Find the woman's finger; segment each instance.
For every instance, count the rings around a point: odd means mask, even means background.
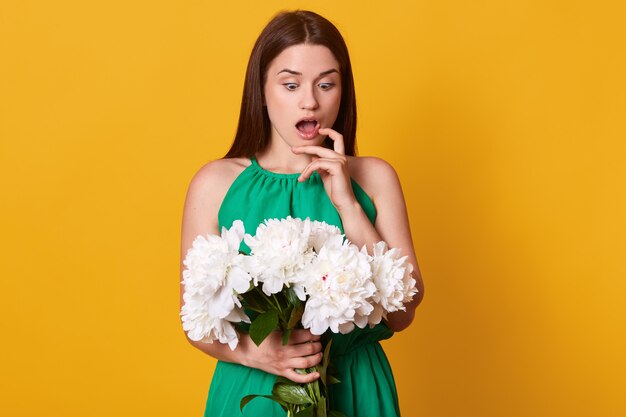
[[[320,376],[319,372],[315,372],[303,375],[299,374],[292,369],[286,370],[283,376],[297,383],[307,383],[312,382],[319,378]]]
[[[304,369],[316,366],[321,362],[322,358],[322,354],[321,352],[312,356],[293,358],[285,362],[285,367],[289,369]]]
[[[302,172],[298,180],[301,182],[307,180],[313,172],[322,169],[332,173],[337,173],[342,170],[342,166],[345,161],[338,159],[333,159],[319,158],[310,163]]]
[[[322,337],[319,335],[313,335],[309,330],[305,329],[300,329],[292,331],[289,340],[288,344],[298,344],[308,342],[312,342],[319,341]]]
[[[319,341],[317,342],[307,342],[295,345],[291,345],[287,347],[285,352],[285,356],[290,358],[303,357],[314,355],[321,353],[322,349],[322,345]]]
[[[305,146],[292,147],[291,149],[293,153],[300,154],[309,154],[324,158],[335,158],[343,155],[333,150],[321,146],[311,145],[303,145]]]
[[[345,155],[345,147],[343,135],[334,130],[330,128],[321,128],[318,133],[324,134],[331,138],[334,142],[334,151],[340,154]]]

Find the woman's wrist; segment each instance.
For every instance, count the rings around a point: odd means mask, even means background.
[[[240,336],[239,344],[233,353],[235,354],[235,362],[242,365],[255,368],[256,366],[251,362],[252,356],[250,353],[250,350],[252,341],[250,337],[247,333],[241,333]]]
[[[343,206],[337,208],[338,213],[344,223],[346,219],[354,218],[365,214],[361,206],[356,199],[350,203]]]
[[[380,236],[359,203],[355,201],[355,204],[345,207],[341,210],[338,210],[342,222],[345,235],[350,241],[360,247],[366,245],[369,251],[373,244],[374,244],[381,240]]]

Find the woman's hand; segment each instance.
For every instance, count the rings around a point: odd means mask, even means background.
[[[307,146],[292,147],[292,151],[297,154],[309,154],[314,156],[312,161],[302,172],[298,180],[301,182],[307,180],[315,170],[318,172],[324,185],[326,191],[331,201],[335,207],[340,213],[346,209],[354,207],[357,202],[352,187],[344,145],[343,136],[334,130],[329,128],[323,128],[319,129],[319,134],[325,134],[334,141],[333,150],[320,146],[311,145]]]
[[[313,367],[319,364],[322,358],[322,345],[320,341],[320,336],[313,335],[309,330],[293,330],[287,345],[282,345],[282,334],[277,331],[272,332],[258,347],[247,335],[242,337],[241,342],[245,339],[244,347],[245,351],[244,360],[242,364],[259,369],[272,374],[282,376],[298,383],[306,383],[311,382],[319,378],[319,373],[315,372],[303,375],[296,373],[294,369],[301,369]]]

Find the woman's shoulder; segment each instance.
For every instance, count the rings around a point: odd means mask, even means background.
[[[364,171],[370,171],[374,170],[378,174],[382,172],[388,172],[393,171],[393,167],[390,163],[379,157],[369,156],[348,156],[348,162],[357,172]]]
[[[231,184],[244,169],[250,164],[250,160],[243,158],[233,158],[229,159],[220,159],[209,162],[200,167],[191,179],[186,196],[183,211],[182,234],[182,254],[191,246],[193,239],[200,234],[219,234],[218,212],[222,201]]]
[[[366,156],[352,156],[348,158],[348,164],[351,177],[365,190],[368,195],[374,197],[391,185],[398,182],[398,178],[395,170],[392,165],[383,159],[378,157]]]
[[[247,158],[223,158],[207,162],[197,170],[192,179],[192,183],[196,182],[215,185],[226,182],[232,182],[244,169],[250,165],[250,160]]]
[[[234,181],[250,164],[250,159],[246,158],[223,158],[208,162],[199,168],[190,181],[189,192],[201,194],[207,196],[223,196]]]

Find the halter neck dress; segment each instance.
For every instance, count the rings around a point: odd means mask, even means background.
[[[282,174],[264,170],[253,157],[251,163],[233,182],[225,196],[218,213],[219,228],[230,228],[234,220],[242,220],[247,233],[254,234],[258,225],[268,218],[284,218],[288,216],[323,221],[338,227],[343,231],[341,219],[326,193],[321,178],[315,171],[306,182],[298,182],[299,174]],[[386,324],[382,323],[373,328],[357,329],[346,335],[332,334],[331,362],[341,383],[330,386],[331,408],[343,413],[348,417],[396,417],[400,415],[395,384],[390,365],[379,341],[390,338],[393,333]],[[266,394],[270,396],[276,376],[257,369],[218,360],[212,380],[205,409],[204,417],[285,417],[286,413],[279,405],[268,399],[260,397],[253,399],[241,412],[239,406],[241,399],[248,394]],[[374,223],[376,210],[370,198],[353,179],[352,186],[356,197],[370,221]],[[241,250],[249,254],[249,248],[242,241]]]

